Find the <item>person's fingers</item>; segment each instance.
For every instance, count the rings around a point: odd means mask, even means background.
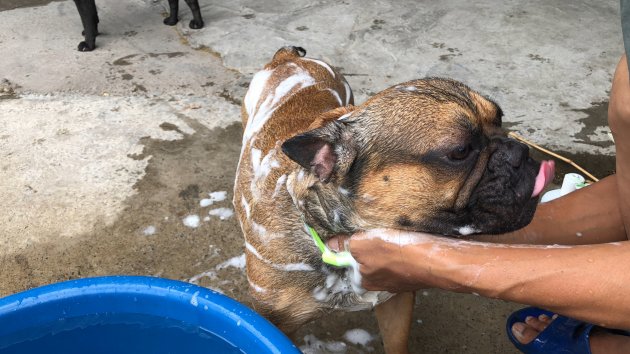
[[[336,235],[326,241],[327,246],[332,250],[337,251],[337,252],[347,250],[349,251],[349,243],[350,235]]]

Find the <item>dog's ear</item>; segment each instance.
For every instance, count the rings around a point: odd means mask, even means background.
[[[321,126],[284,141],[282,145],[283,152],[294,161],[315,175],[322,182],[327,184],[335,174],[344,174],[350,164],[354,159],[356,152],[350,127],[338,118],[349,115],[351,109],[343,107],[326,113],[312,125]]]

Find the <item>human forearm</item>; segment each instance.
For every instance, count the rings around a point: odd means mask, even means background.
[[[562,314],[614,328],[630,328],[630,277],[629,243],[569,247],[563,248],[555,247],[499,246],[488,244],[447,242],[433,242],[430,250],[424,247],[402,247],[406,259],[417,262],[428,262],[432,265],[429,273],[416,265],[414,276],[419,283],[445,288],[459,292],[468,292],[490,297],[542,307]]]

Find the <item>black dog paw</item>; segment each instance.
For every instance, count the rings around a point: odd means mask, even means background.
[[[178,21],[177,17],[168,17],[164,19],[163,23],[166,25],[173,26],[177,24],[178,22]]]
[[[95,45],[94,44],[90,45],[87,42],[83,41],[79,43],[78,47],[78,51],[84,52],[89,51],[91,51],[95,49]]]
[[[200,29],[204,27],[204,22],[202,21],[191,20],[189,24],[189,27],[192,29]]]

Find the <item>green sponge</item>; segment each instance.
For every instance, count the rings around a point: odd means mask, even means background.
[[[305,226],[309,233],[312,237],[315,243],[322,253],[322,259],[324,263],[338,267],[347,267],[351,266],[356,263],[350,252],[346,251],[339,252],[335,252],[329,249],[321,239],[317,232],[310,226],[305,224]]]

